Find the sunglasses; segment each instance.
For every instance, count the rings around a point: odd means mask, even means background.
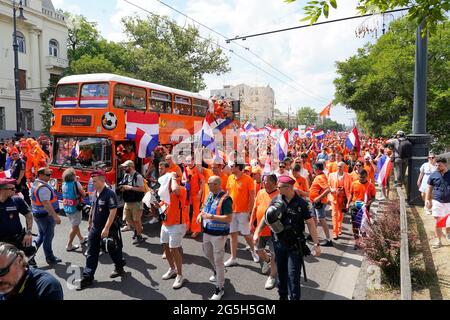
[[[5,267],[0,269],[0,277],[4,277],[6,275],[10,272],[10,269],[12,265],[16,260],[18,256],[18,254],[15,254],[14,259]]]
[[[434,155],[433,157],[428,157],[428,159],[435,159]]]
[[[4,188],[0,189],[1,190],[14,191],[17,189],[14,187],[10,187],[12,188]]]
[[[358,167],[361,167],[363,165],[360,164],[358,164],[354,166]]]

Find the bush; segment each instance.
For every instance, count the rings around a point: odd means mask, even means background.
[[[382,280],[391,285],[396,286],[400,286],[400,244],[401,240],[400,225],[400,207],[398,202],[390,202],[383,206],[383,210],[378,210],[376,222],[366,228],[366,236],[362,238],[361,245],[369,261],[379,266],[382,273]],[[409,244],[411,254],[414,248],[415,237],[409,233]]]

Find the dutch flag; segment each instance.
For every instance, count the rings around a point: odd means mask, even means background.
[[[288,129],[286,129],[282,131],[280,138],[276,146],[276,148],[279,160],[282,161],[287,157],[288,149],[289,132]]]
[[[139,158],[144,158],[150,156],[151,152],[158,146],[159,142],[159,117],[157,113],[145,113],[133,111],[127,111],[126,116],[126,138],[130,140],[135,140]]]
[[[348,136],[345,142],[346,147],[350,150],[353,150],[353,148],[356,148],[359,153],[360,147],[360,142],[358,132],[356,126]]]

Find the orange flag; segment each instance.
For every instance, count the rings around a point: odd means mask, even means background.
[[[326,117],[331,115],[330,113],[332,105],[332,102],[331,102],[319,113],[320,117]]]

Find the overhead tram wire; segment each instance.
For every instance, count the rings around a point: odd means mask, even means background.
[[[279,69],[274,66],[270,63],[255,53],[249,48],[238,43],[234,42],[232,43],[244,49],[268,66],[299,86],[296,90],[303,91],[305,95],[307,95],[317,101],[323,100],[324,102],[328,102],[329,99],[318,95],[313,95],[306,90],[309,88],[303,89],[297,81]],[[223,34],[217,31],[197,20],[189,16],[183,12],[173,7],[166,3],[161,0],[154,0],[156,1],[172,10],[189,19],[193,21],[199,25],[224,38],[227,44],[229,44],[228,37]]]
[[[295,87],[288,83],[287,81],[283,80],[260,67],[232,50],[223,46],[218,43],[216,45],[225,51],[227,51],[235,55],[244,61],[273,78],[280,82],[285,84],[297,91],[300,89]],[[129,4],[158,18],[166,21],[174,26],[183,30],[186,28],[180,26],[166,17],[156,14],[138,5],[127,0],[122,0]],[[211,41],[211,39],[202,36],[198,34],[197,37],[207,41]],[[318,101],[317,97],[314,97],[309,94],[305,93],[307,95],[314,99],[314,100]]]
[[[378,14],[394,13],[397,12],[409,10],[411,8],[403,8],[390,10],[382,12],[376,13],[371,13],[363,15],[354,16],[337,19],[319,22],[312,24],[302,25],[294,27],[287,28],[274,30],[270,31],[257,33],[244,36],[237,36],[234,38],[227,39],[227,42],[231,42],[237,40],[245,40],[249,38],[262,36],[277,33],[298,29],[310,27],[344,21],[372,16]]]

